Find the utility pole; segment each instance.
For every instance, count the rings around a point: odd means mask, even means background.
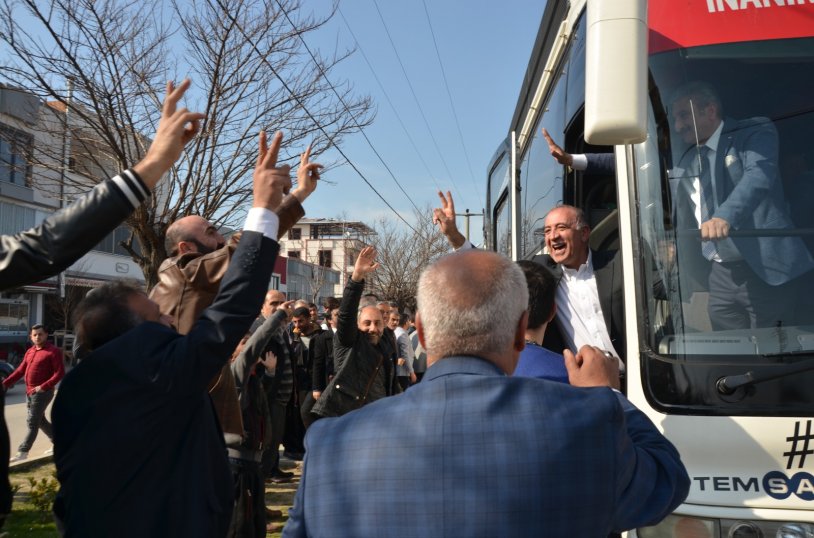
[[[467,208],[464,213],[457,213],[456,216],[463,216],[465,219],[465,238],[469,241],[470,231],[469,222],[469,218],[473,216],[483,216],[483,213],[474,214],[476,213],[470,213],[469,209]]]

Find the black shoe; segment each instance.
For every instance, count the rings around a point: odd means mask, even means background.
[[[276,469],[270,474],[272,475],[267,478],[267,482],[270,482],[274,484],[280,484],[287,483],[292,481],[293,473],[286,472]]]
[[[294,452],[284,451],[283,453],[283,457],[290,460],[297,461],[302,461],[304,457],[304,453],[300,452]]]
[[[278,468],[272,472],[272,478],[292,478],[295,474],[292,472],[285,471]]]

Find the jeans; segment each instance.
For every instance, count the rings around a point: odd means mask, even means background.
[[[27,419],[28,431],[26,436],[18,448],[18,452],[29,452],[37,436],[40,428],[51,440],[53,436],[51,423],[45,417],[45,412],[54,395],[54,389],[45,391],[33,393],[27,396]]]

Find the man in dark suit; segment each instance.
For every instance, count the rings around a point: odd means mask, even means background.
[[[558,281],[556,297],[557,312],[554,323],[549,326],[544,344],[546,348],[558,352],[566,348],[575,352],[583,345],[593,345],[611,352],[614,356],[624,359],[625,347],[624,312],[624,288],[621,261],[618,251],[592,251],[589,246],[590,228],[582,211],[574,206],[561,205],[551,210],[545,218],[544,237],[549,254],[534,256],[533,260],[549,269]],[[445,195],[439,191],[442,207],[434,209],[434,219],[453,248],[460,249],[473,247],[456,227],[454,203],[450,192]]]
[[[273,212],[291,186],[288,167],[275,167],[282,135],[278,133],[268,149],[261,133],[258,163],[254,173],[254,204],[247,217],[244,233],[212,305],[203,312],[186,336],[172,329],[169,317],[160,313],[159,306],[138,288],[116,281],[90,293],[76,311],[78,336],[92,353],[64,378],[53,407],[55,456],[60,489],[54,510],[68,536],[224,536],[230,519],[233,492],[223,437],[207,392],[207,384],[226,361],[255,318],[270,278],[278,249],[277,238],[278,218]]]
[[[658,522],[686,499],[690,481],[675,449],[625,397],[610,388],[618,383],[618,364],[598,348],[584,346],[578,355],[564,353],[572,386],[542,379],[510,377],[523,347],[527,319],[528,289],[521,268],[497,253],[472,249],[442,257],[422,274],[418,288],[417,333],[427,351],[429,367],[423,381],[401,395],[383,399],[344,416],[317,421],[307,433],[304,472],[283,536],[566,536],[597,537]],[[411,461],[409,474],[393,461]],[[403,514],[404,499],[410,499],[410,514]],[[405,426],[404,417],[421,417]]]
[[[713,88],[704,82],[690,82],[677,90],[672,99],[671,112],[674,131],[688,147],[671,173],[671,182],[674,193],[677,230],[700,228],[701,249],[696,238],[678,237],[679,270],[694,273],[709,289],[709,314],[713,329],[719,330],[791,325],[789,313],[794,311],[796,296],[793,280],[814,268],[814,261],[801,238],[792,236],[730,235],[730,230],[780,230],[793,228],[778,169],[778,138],[776,128],[768,118],[753,118],[738,120],[723,117],[721,101]]]

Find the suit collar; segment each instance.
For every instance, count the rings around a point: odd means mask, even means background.
[[[450,375],[466,374],[473,375],[500,376],[507,375],[495,365],[487,360],[473,356],[454,356],[444,358],[438,361],[428,368],[422,381],[431,381],[438,378]]]

